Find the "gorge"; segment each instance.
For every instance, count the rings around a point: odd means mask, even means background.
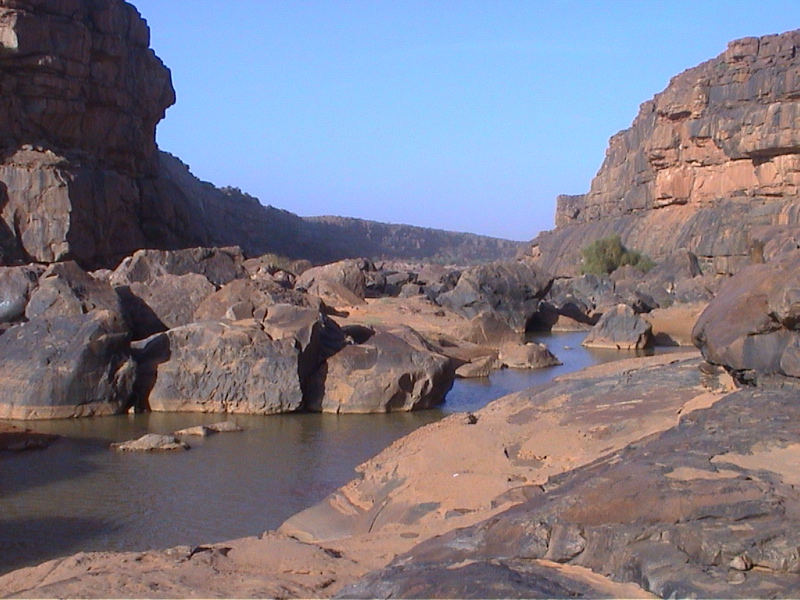
[[[134,7],[120,0],[0,0],[1,121],[0,266],[0,443],[20,449],[49,442],[39,455],[3,452],[5,503],[34,507],[2,522],[2,597],[792,597],[800,593],[797,529],[800,444],[796,398],[800,365],[800,243],[795,240],[800,146],[800,32],[732,41],[725,53],[675,77],[664,91],[645,104],[631,127],[612,138],[604,163],[586,195],[558,198],[556,227],[524,246],[504,240],[335,217],[301,218],[235,190],[198,181],[180,160],[157,150],[154,128],[175,98],[169,71],[149,48],[148,27]],[[651,269],[616,263],[606,273],[583,273],[581,254],[591,242],[611,237],[654,260]],[[180,545],[112,541],[116,529],[135,530],[150,510],[182,531]],[[483,407],[481,400],[445,415],[465,390],[517,376],[524,369],[525,384]],[[172,434],[171,452],[115,453],[108,444],[145,433]],[[225,537],[228,499],[245,499],[247,527]],[[108,494],[101,509],[79,494],[93,484]],[[55,489],[81,506],[82,515],[62,514]],[[263,484],[273,477],[279,489],[280,510],[259,507],[274,500]],[[579,344],[607,349],[616,361],[593,360]],[[182,464],[179,493],[169,493],[171,465]],[[549,349],[533,334],[568,335]],[[81,545],[92,528],[107,545]],[[578,354],[583,371],[555,364]],[[180,501],[184,493],[203,506],[192,513]],[[35,545],[26,548],[22,530],[41,533]],[[218,514],[222,530],[206,526]]]

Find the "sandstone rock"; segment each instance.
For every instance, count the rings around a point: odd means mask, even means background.
[[[452,385],[454,375],[450,360],[425,348],[422,338],[414,338],[406,332],[406,340],[393,333],[379,330],[364,343],[349,345],[328,359],[312,378],[307,396],[306,408],[313,411],[340,413],[361,413],[407,411],[434,406],[441,403]]]
[[[325,289],[340,286],[362,300],[365,298],[366,281],[364,273],[368,270],[374,270],[374,266],[362,259],[350,259],[323,266],[311,268],[303,273],[297,280],[295,284],[296,289],[324,297]]]
[[[159,332],[190,323],[194,320],[194,314],[200,303],[217,290],[204,275],[189,273],[184,275],[167,274],[158,276],[146,283],[134,282],[128,285],[118,286],[116,290],[132,328],[133,339],[143,339]]]
[[[652,329],[650,324],[641,317],[637,315],[633,309],[626,305],[619,305],[603,315],[584,340],[582,345],[589,347],[618,349],[623,350],[643,349],[651,345]]]
[[[190,449],[189,445],[183,442],[174,436],[170,435],[162,435],[149,433],[135,440],[111,444],[111,449],[122,452],[141,452],[164,451],[186,450]]]
[[[642,316],[652,327],[653,346],[693,346],[692,331],[699,317],[707,306],[707,302],[698,302],[694,303],[679,303],[665,309],[656,309]]]
[[[7,451],[16,452],[46,448],[59,437],[56,435],[39,433],[26,429],[4,424],[0,426],[0,451]]]
[[[563,364],[550,352],[545,345],[537,343],[527,343],[511,342],[500,345],[498,358],[499,362],[509,368],[522,369],[535,369],[548,367]]]
[[[40,317],[52,317],[84,314],[94,310],[109,310],[120,316],[124,314],[122,305],[118,296],[114,290],[108,283],[95,279],[72,261],[50,265],[40,277],[37,288],[32,294],[25,310],[25,316],[29,319]]]
[[[468,321],[466,325],[458,329],[456,333],[457,337],[466,341],[477,344],[497,346],[504,343],[511,342],[520,342],[520,335],[516,332],[505,322],[492,313],[481,313]]]
[[[627,247],[646,253],[658,263],[680,248],[697,255],[705,272],[733,273],[755,260],[760,262],[796,245],[800,223],[796,200],[800,183],[800,131],[794,117],[800,110],[796,72],[799,62],[800,31],[730,42],[728,52],[675,76],[665,90],[643,104],[631,127],[611,137],[605,160],[586,195],[558,197],[555,231],[543,233],[534,241],[531,253],[546,270],[560,276],[576,276],[582,248],[592,241],[617,233]]]
[[[0,323],[9,323],[19,320],[25,316],[25,310],[31,295],[38,285],[38,280],[45,267],[34,265],[15,267],[0,267]]]
[[[192,436],[207,437],[214,434],[228,432],[240,432],[244,430],[233,421],[224,421],[207,425],[199,425],[179,430],[173,433],[176,436]]]
[[[194,315],[196,320],[236,320],[252,318],[259,320],[263,319],[269,306],[277,304],[290,304],[303,307],[313,307],[319,310],[322,306],[320,301],[299,291],[288,290],[279,284],[271,280],[236,279],[227,284],[204,299],[197,307]]]
[[[299,350],[295,346],[294,340],[273,340],[254,322],[227,323],[207,321],[182,326],[154,336],[134,345],[134,355],[137,361],[140,381],[137,389],[138,403],[154,411],[213,412],[268,414],[293,411],[299,409],[303,400],[298,371]]]
[[[15,419],[45,419],[114,414],[128,409],[135,378],[136,369],[128,348],[129,337],[125,323],[118,313],[105,310],[95,310],[87,314],[40,317],[13,327],[0,336],[0,380],[5,391],[0,402],[0,417]]]
[[[498,368],[498,358],[496,354],[490,354],[490,355],[479,357],[471,360],[459,366],[455,372],[456,377],[463,378],[481,378],[488,377],[492,372]]]
[[[718,293],[698,319],[692,334],[695,345],[701,349],[706,360],[713,364],[722,365],[743,377],[748,378],[777,374],[800,378],[800,339],[797,332],[800,317],[800,251],[794,251],[770,263],[750,266],[723,284]]]
[[[550,478],[544,486],[528,486],[516,490],[522,501],[488,520],[427,540],[339,595],[343,597],[391,596],[413,589],[413,595],[428,597],[445,588],[455,595],[494,596],[495,578],[482,575],[461,583],[457,577],[464,565],[501,565],[499,586],[513,594],[519,587],[540,585],[551,580],[547,574],[531,573],[528,567],[533,561],[545,559],[606,574],[619,583],[631,582],[660,597],[761,597],[769,593],[785,598],[800,593],[796,550],[798,536],[793,521],[800,500],[793,463],[800,454],[799,411],[793,394],[775,390],[768,392],[749,389],[729,394],[710,407],[683,418],[675,428],[607,454],[606,458]],[[746,572],[746,576],[730,577],[729,568]]]
[[[495,263],[471,267],[463,272],[455,288],[451,291],[438,296],[436,302],[470,319],[484,312],[492,314],[504,321],[517,332],[524,332],[530,320],[537,311],[540,301],[547,293],[552,283],[552,277],[526,263],[518,262]]]

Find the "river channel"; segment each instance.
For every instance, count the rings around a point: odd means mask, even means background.
[[[632,356],[631,352],[591,351],[579,346],[586,333],[564,333],[539,337],[564,365],[535,371],[501,370],[482,380],[456,380],[442,408],[412,413],[376,415],[333,415],[303,414],[232,417],[245,431],[188,440],[193,448],[187,452],[158,454],[115,453],[109,450],[109,443],[135,438],[148,432],[167,433],[189,426],[225,420],[223,415],[157,413],[24,424],[37,431],[60,434],[60,438],[47,449],[22,453],[0,453],[0,573],[80,551],[137,550],[214,542],[259,534],[280,525],[286,518],[317,502],[355,476],[354,468],[412,430],[456,412],[477,410],[495,398],[548,381],[553,377],[598,363]]]

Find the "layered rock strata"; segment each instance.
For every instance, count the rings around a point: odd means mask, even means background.
[[[146,205],[141,182],[158,174],[158,159],[154,128],[175,98],[169,72],[149,48],[149,29],[134,7],[119,0],[40,0],[25,3],[6,0],[0,2],[0,69],[4,77],[0,98],[0,244],[2,262],[25,261],[51,262],[73,257],[89,264],[117,259],[148,243]]]
[[[555,230],[541,234],[533,243],[532,253],[554,275],[576,275],[580,264],[580,249],[593,240],[618,233],[627,247],[646,253],[657,260],[678,249],[687,249],[699,256],[705,272],[734,273],[752,261],[759,261],[799,245],[800,233],[798,191],[800,172],[800,30],[783,34],[733,41],[723,54],[675,77],[664,91],[643,104],[632,126],[611,138],[604,162],[585,196],[559,196]]]

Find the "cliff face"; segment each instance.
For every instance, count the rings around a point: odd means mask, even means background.
[[[119,0],[0,0],[0,199],[0,249],[3,262],[30,260],[48,262],[72,257],[92,264],[112,260],[148,243],[148,237],[140,225],[143,204],[141,182],[156,175],[158,169],[154,127],[175,99],[169,72],[149,48],[149,29],[134,7]]]
[[[155,127],[175,98],[170,73],[149,47],[149,29],[135,8],[121,0],[0,0],[0,265],[34,261],[45,263],[74,259],[86,267],[111,266],[141,247],[176,249],[182,247],[240,245],[251,255],[271,252],[321,263],[351,257],[458,260],[492,260],[515,255],[517,243],[478,236],[352,220],[305,220],[287,211],[261,206],[256,199],[233,189],[222,190],[196,179],[180,161],[158,151],[155,140]]]
[[[683,247],[699,255],[706,269],[722,273],[734,273],[753,259],[760,260],[796,246],[800,239],[798,191],[800,187],[800,30],[783,34],[733,41],[724,54],[674,77],[664,91],[643,104],[631,127],[611,138],[604,162],[586,195],[558,197],[555,230],[541,235],[533,242],[532,253],[549,269],[561,275],[573,275],[578,269],[581,248],[594,240],[617,232],[626,244],[657,259]]]

